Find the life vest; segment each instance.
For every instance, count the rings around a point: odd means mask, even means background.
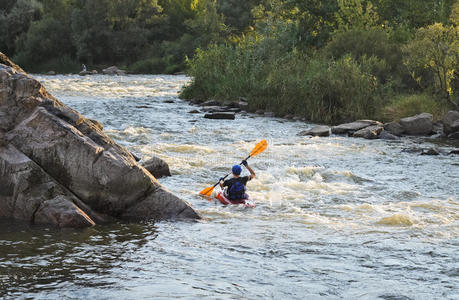
[[[237,200],[244,199],[245,197],[246,187],[240,178],[236,178],[238,179],[234,179],[233,183],[228,187],[227,192],[228,198],[231,200]]]

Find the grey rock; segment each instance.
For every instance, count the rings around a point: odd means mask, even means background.
[[[409,147],[411,148],[406,148],[402,149],[402,151],[401,152],[414,154],[418,154],[422,153],[424,149],[415,147]]]
[[[152,158],[142,164],[142,166],[152,174],[155,178],[159,178],[167,176],[171,176],[169,166],[165,161],[158,157],[152,157]]]
[[[264,115],[266,117],[275,117],[275,113],[273,112],[264,112],[263,116]]]
[[[353,134],[353,137],[358,137],[368,139],[374,139],[378,138],[379,134],[384,130],[383,126],[377,125],[373,125],[361,129],[357,131]]]
[[[102,70],[102,73],[108,75],[125,75],[126,73],[126,71],[122,70],[115,66],[112,66]]]
[[[221,106],[221,103],[215,100],[210,100],[200,103],[201,106]]]
[[[394,122],[396,121],[384,124],[384,130],[392,134],[397,136],[401,136],[404,132],[405,130],[402,125],[401,126],[399,122]]]
[[[459,155],[459,149],[454,149],[456,150],[452,150],[447,154],[450,155],[454,155],[452,154]]]
[[[224,112],[228,111],[228,109],[224,107],[220,106],[206,106],[201,108],[201,111],[206,112],[214,113],[215,112]]]
[[[421,155],[430,155],[435,156],[440,154],[440,153],[437,149],[433,148],[428,148],[430,149],[423,149],[423,152],[422,150]]]
[[[78,73],[80,76],[92,75],[92,72],[90,71],[82,71]]]
[[[383,130],[379,135],[380,140],[381,139],[388,140],[398,140],[401,139],[397,136],[391,133],[386,131],[387,130]]]
[[[264,110],[260,109],[259,109],[254,112],[257,114],[265,115],[264,114]]]
[[[56,75],[56,72],[54,71],[49,71],[44,75]]]
[[[81,209],[72,202],[63,196],[60,195],[52,199],[41,202],[35,213],[34,218],[34,224],[46,224],[51,223],[56,225],[60,227],[86,227],[95,225],[95,222]]]
[[[103,131],[104,129],[103,125],[98,121],[93,119],[86,119],[90,122],[100,130]]]
[[[444,133],[444,127],[443,123],[439,122],[435,122],[433,123],[432,132],[437,136],[442,136]]]
[[[316,126],[308,130],[300,132],[298,135],[304,136],[308,135],[315,136],[326,137],[330,135],[330,128],[329,126],[319,125],[320,126]]]
[[[197,114],[201,112],[198,110],[192,110],[187,113],[193,114]]]
[[[0,115],[5,115],[0,120],[0,136],[2,140],[0,151],[0,216],[41,223],[73,227],[90,226],[101,221],[122,216],[129,211],[129,218],[140,219],[158,219],[187,217],[201,218],[189,204],[166,190],[152,175],[139,165],[128,151],[108,137],[94,120],[89,120],[51,96],[40,83],[23,72],[0,53]],[[152,206],[143,210],[134,210],[140,206]]]
[[[359,120],[354,122],[342,124],[337,126],[333,126],[331,130],[333,134],[341,134],[352,133],[369,126],[375,125],[379,125],[379,126],[383,125],[380,122],[372,120]]]
[[[211,119],[221,119],[234,120],[235,118],[235,114],[233,113],[219,112],[215,112],[217,113],[208,113],[204,115],[204,118]]]
[[[248,102],[244,101],[239,101],[238,103],[238,107],[244,110],[247,110],[249,105]]]
[[[459,131],[459,111],[449,111],[444,117],[443,119],[444,129],[445,134],[449,134],[454,132]]]
[[[404,129],[405,133],[409,135],[428,135],[432,132],[433,128],[433,116],[428,113],[423,113],[410,117],[400,119],[400,124]]]
[[[99,215],[87,207],[87,212],[83,212],[79,207],[74,204],[78,199],[71,193],[50,176],[37,164],[18,150],[17,148],[10,144],[4,147],[0,147],[0,185],[2,188],[0,194],[0,217],[7,217],[25,221],[37,224],[52,224],[61,227],[68,227],[66,226],[79,227],[92,226],[94,223],[87,213],[95,215]],[[66,220],[56,217],[59,211],[64,212]],[[50,208],[50,203],[58,203],[54,210]],[[52,214],[54,218],[45,218],[46,214]]]
[[[455,132],[448,134],[447,138],[448,137],[450,139],[459,139],[459,131],[456,132]]]
[[[230,108],[240,108],[238,102],[232,101],[225,101],[221,104],[224,106]]]

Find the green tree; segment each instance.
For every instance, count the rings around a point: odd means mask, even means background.
[[[418,29],[414,40],[404,47],[405,56],[404,61],[405,65],[409,68],[414,79],[425,88],[425,78],[426,74],[425,71],[429,71],[433,75],[434,81],[432,84],[435,90],[443,96],[457,108],[459,105],[451,100],[451,96],[456,92],[452,89],[451,82],[454,77],[455,72],[458,65],[457,60],[459,56],[459,28],[454,26],[445,26],[439,23],[436,23],[425,28]]]
[[[458,0],[440,0],[436,1],[428,0],[373,0],[379,14],[383,19],[388,21],[391,26],[396,26],[407,25],[412,28],[418,28],[430,25],[436,22],[441,22],[446,23],[450,13],[452,4]]]
[[[367,30],[376,28],[380,26],[379,21],[379,15],[374,11],[372,3],[370,2],[365,3],[364,1],[360,0],[338,0],[339,11],[335,14],[337,22],[337,31],[360,30]]]
[[[42,13],[42,4],[35,0],[21,0],[13,1],[10,0],[6,1],[1,1],[0,8],[1,6],[0,17],[0,48],[6,55],[11,56],[15,55],[16,49],[15,40],[22,34],[26,32],[32,22],[39,19]]]

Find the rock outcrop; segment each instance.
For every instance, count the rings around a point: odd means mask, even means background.
[[[139,165],[129,151],[117,144],[103,132],[103,127],[96,122],[85,118],[77,112],[63,104],[47,92],[42,85],[0,53],[0,216],[29,221],[35,223],[74,227],[89,226],[115,218],[143,219],[200,218],[194,209],[187,203],[164,188],[152,175]]]
[[[455,132],[459,132],[459,111],[450,111],[444,116],[443,121],[444,129],[444,133],[448,135],[453,133]]]
[[[410,135],[428,135],[432,132],[433,128],[433,116],[428,113],[423,113],[410,117],[400,119],[400,124],[403,128],[405,134]]]

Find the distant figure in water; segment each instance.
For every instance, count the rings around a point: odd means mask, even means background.
[[[247,182],[254,178],[256,175],[252,168],[248,164],[246,160],[241,163],[250,171],[250,176],[246,176],[240,177],[242,169],[240,165],[233,165],[232,170],[233,178],[223,181],[223,178],[220,179],[220,188],[228,187],[225,192],[225,197],[234,202],[243,202],[248,199],[248,195],[246,193],[246,186]]]
[[[87,70],[86,66],[84,65],[86,64],[82,64],[83,69],[82,72],[86,72]]]

